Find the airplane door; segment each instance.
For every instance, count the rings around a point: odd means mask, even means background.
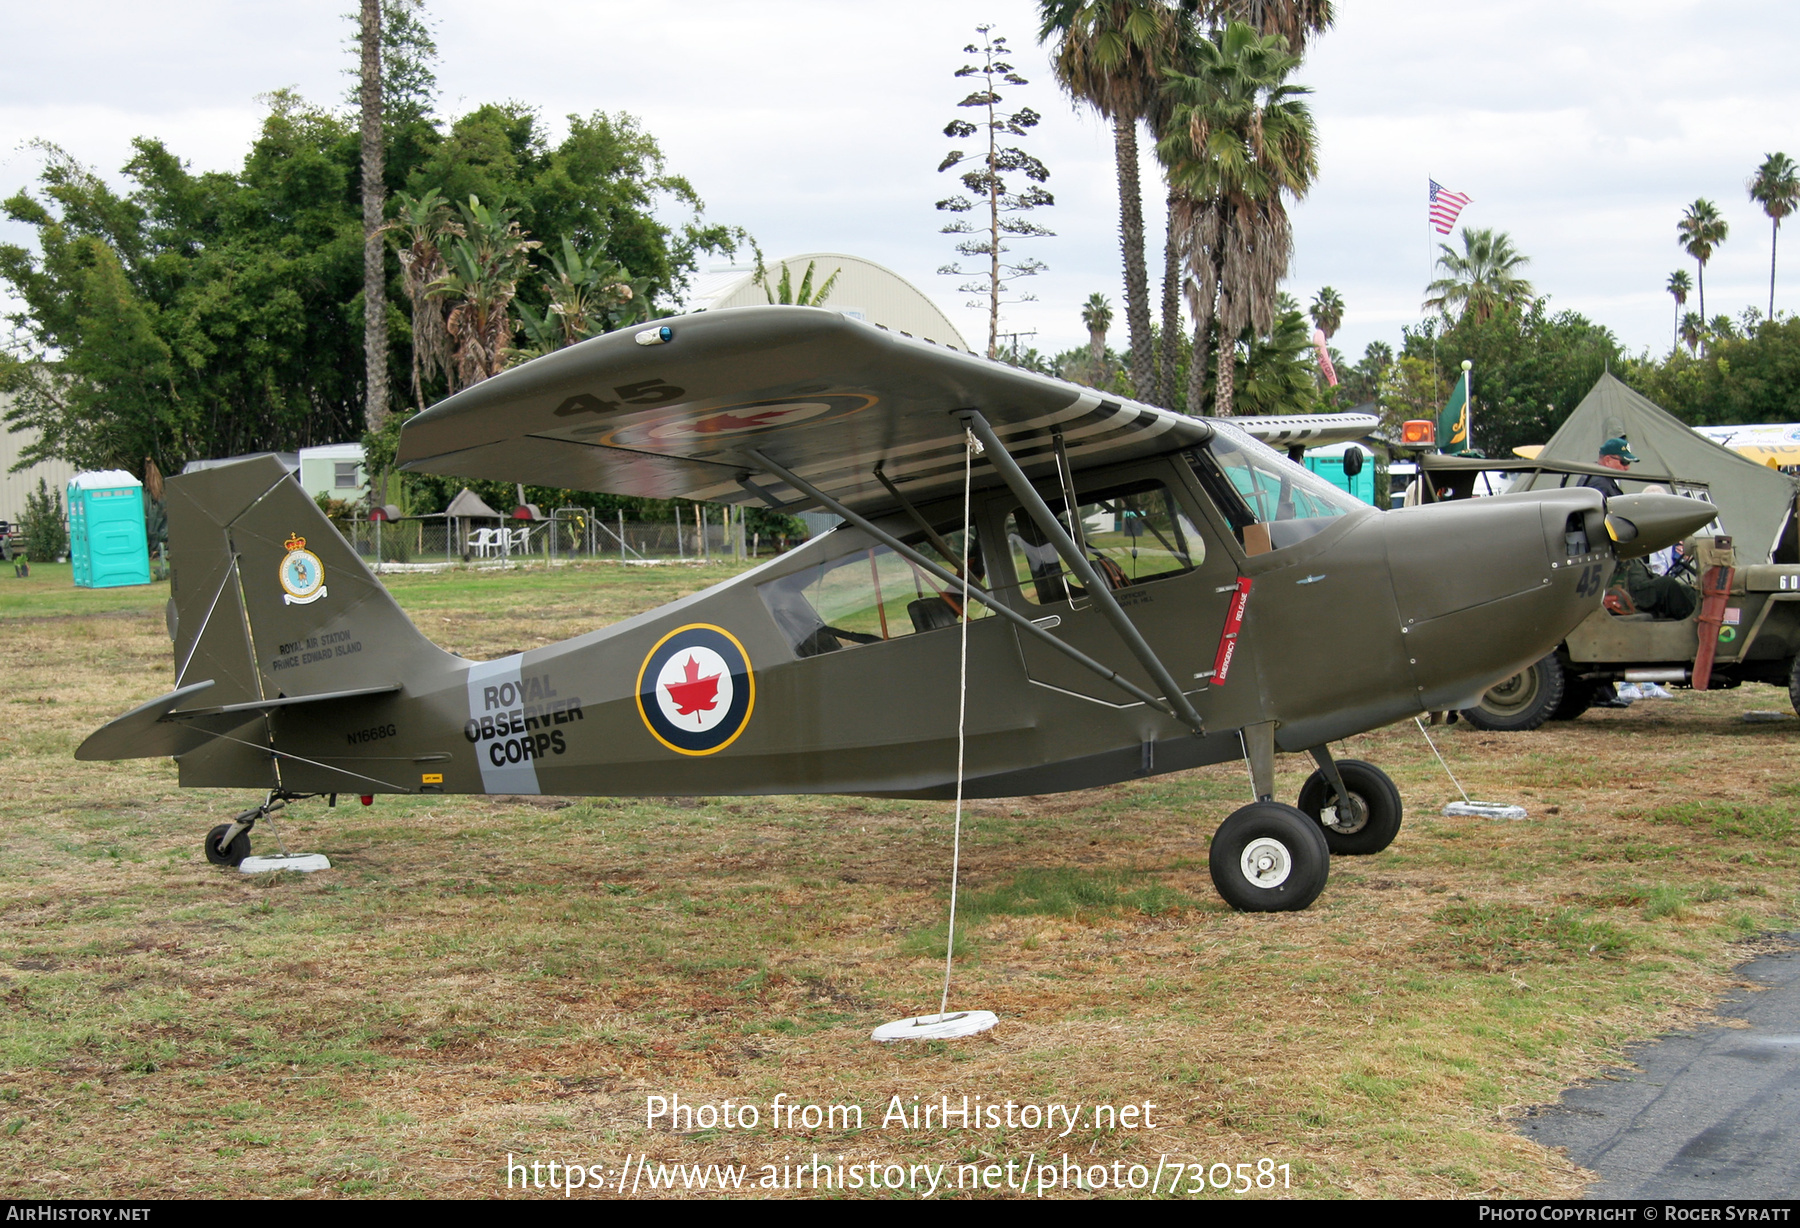
[[[1190,505],[1191,494],[1166,467],[1157,466],[1078,485],[1078,541],[1129,617],[1204,716],[1217,707],[1215,692],[1222,690],[1210,676],[1237,582],[1237,567],[1211,523]],[[990,561],[995,583],[1021,611],[1055,635],[1151,693],[1161,692],[1023,509],[1007,505],[998,540],[1007,557]],[[1031,636],[1016,633],[1030,680],[1116,707],[1136,703],[1126,692]],[[1240,657],[1229,672],[1242,675],[1241,690],[1254,694],[1254,669]],[[1048,502],[1068,529],[1070,521],[1060,498]]]

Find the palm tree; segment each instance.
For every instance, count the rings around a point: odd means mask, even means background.
[[[1109,302],[1102,294],[1097,292],[1090,295],[1082,309],[1082,322],[1089,332],[1090,342],[1090,354],[1095,370],[1100,370],[1105,360],[1105,347],[1106,335],[1113,318],[1113,312]]]
[[[360,150],[364,280],[365,422],[368,431],[379,434],[389,412],[388,350],[384,226],[383,221],[385,202],[381,80],[382,0],[361,0],[358,39],[360,46]]]
[[[1458,255],[1448,244],[1439,244],[1441,254],[1436,263],[1448,275],[1427,286],[1434,295],[1422,304],[1443,314],[1447,319],[1472,313],[1477,321],[1487,321],[1497,310],[1522,308],[1536,296],[1533,286],[1516,272],[1531,259],[1514,250],[1509,235],[1489,229],[1464,229],[1462,233],[1464,252]]]
[[[792,285],[791,270],[785,262],[781,266],[780,278],[771,286],[760,250],[758,250],[756,269],[751,280],[764,288],[769,305],[822,306],[833,290],[841,273],[841,268],[835,269],[817,289],[813,289],[816,261],[809,262],[797,291]]]
[[[1141,191],[1138,166],[1137,124],[1146,116],[1156,97],[1160,63],[1178,21],[1176,11],[1159,0],[1039,0],[1041,43],[1058,39],[1051,61],[1058,80],[1073,98],[1086,103],[1113,123],[1125,289],[1125,307],[1131,353],[1130,380],[1138,396],[1154,396],[1155,377]]]
[[[1769,318],[1774,319],[1774,295],[1776,264],[1776,246],[1781,220],[1800,207],[1800,169],[1785,153],[1773,153],[1768,155],[1748,184],[1748,192],[1751,200],[1762,205],[1765,212],[1772,220],[1770,297],[1769,302]]]
[[[1345,307],[1342,298],[1333,288],[1326,286],[1319,291],[1309,308],[1309,314],[1314,324],[1324,335],[1328,343],[1341,325]]]
[[[1291,258],[1291,230],[1283,197],[1303,197],[1317,173],[1316,133],[1310,111],[1300,98],[1311,91],[1285,82],[1300,61],[1279,35],[1262,35],[1245,23],[1232,22],[1194,43],[1194,73],[1170,71],[1165,82],[1170,109],[1167,131],[1157,147],[1172,183],[1183,195],[1185,203],[1177,220],[1189,273],[1188,288],[1195,329],[1188,402],[1191,413],[1202,404],[1210,331],[1216,324],[1221,348],[1214,399],[1217,414],[1228,417],[1232,412],[1237,342],[1246,329],[1267,336],[1274,326],[1277,289]]]
[[[1202,8],[1209,19],[1215,22],[1241,21],[1265,34],[1277,34],[1283,37],[1294,54],[1302,54],[1307,37],[1321,33],[1335,23],[1333,0],[1209,0]]]
[[[463,234],[445,245],[446,272],[429,286],[430,293],[451,303],[444,326],[455,345],[451,358],[452,391],[464,389],[505,369],[513,346],[514,325],[510,311],[519,279],[531,270],[527,253],[541,244],[526,238],[512,210],[501,206],[487,207],[472,195],[466,206],[459,206]]]
[[[1693,288],[1691,280],[1684,271],[1678,270],[1670,274],[1666,289],[1674,298],[1676,306],[1675,338],[1672,349],[1679,344],[1681,320],[1682,314],[1681,310]]]
[[[1698,302],[1700,317],[1705,317],[1704,290],[1704,265],[1710,259],[1715,247],[1728,237],[1728,225],[1712,202],[1701,198],[1689,205],[1678,223],[1678,240],[1685,251],[1698,262]]]
[[[401,191],[395,196],[397,218],[385,228],[400,235],[399,259],[402,283],[411,303],[412,396],[417,409],[424,410],[423,383],[434,374],[449,375],[449,339],[445,327],[445,311],[429,288],[449,271],[442,252],[445,241],[462,235],[463,228],[453,215],[450,203],[434,188],[417,197]]]
[[[649,278],[632,279],[628,271],[607,256],[603,242],[584,253],[567,234],[561,238],[561,254],[551,256],[552,273],[545,280],[547,306],[541,317],[524,301],[518,304],[524,329],[531,345],[519,355],[520,360],[542,356],[640,318],[650,287]]]
[[[1705,325],[1703,319],[1698,312],[1687,312],[1681,316],[1678,332],[1681,340],[1686,343],[1692,352],[1696,352],[1705,335]]]
[[[1290,301],[1280,304],[1272,328],[1264,335],[1253,337],[1248,345],[1240,385],[1234,391],[1234,403],[1252,415],[1273,415],[1317,411],[1319,404],[1316,359],[1305,321],[1297,305]],[[1221,348],[1220,358],[1227,352]]]

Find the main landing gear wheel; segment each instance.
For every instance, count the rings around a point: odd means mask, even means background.
[[[1461,716],[1476,728],[1488,731],[1527,731],[1536,729],[1552,716],[1563,702],[1567,680],[1560,661],[1553,653],[1525,670],[1493,686],[1486,692],[1477,706],[1462,710]]]
[[[240,831],[222,851],[218,844],[230,828],[231,824],[220,824],[209,832],[204,843],[205,856],[210,863],[216,865],[236,867],[250,854],[251,848],[248,831]]]
[[[1339,800],[1323,770],[1316,771],[1302,784],[1296,808],[1318,822],[1332,855],[1365,855],[1378,853],[1390,845],[1401,828],[1403,807],[1398,789],[1385,773],[1366,761],[1341,760],[1336,763],[1350,797]]]
[[[1278,802],[1258,802],[1241,808],[1225,820],[1213,837],[1209,857],[1212,880],[1221,897],[1236,910],[1256,912],[1295,911],[1307,908],[1325,887],[1329,872],[1330,849],[1318,822],[1294,808]]]

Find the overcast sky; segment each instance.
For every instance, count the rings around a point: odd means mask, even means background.
[[[1297,254],[1287,288],[1303,302],[1330,283],[1349,305],[1336,345],[1353,357],[1417,319],[1432,250],[1425,220],[1427,176],[1473,197],[1465,222],[1509,231],[1539,292],[1612,328],[1629,348],[1667,350],[1675,306],[1663,289],[1670,271],[1694,266],[1674,241],[1682,206],[1700,196],[1717,202],[1732,230],[1706,271],[1709,315],[1767,303],[1770,226],[1744,185],[1768,151],[1800,152],[1800,7],[1791,0],[1466,0],[1458,5],[1340,0],[1338,27],[1319,40],[1297,78],[1311,87],[1321,142],[1321,176],[1296,212]],[[935,169],[965,84],[951,78],[979,21],[1009,37],[1028,85],[1007,96],[1046,117],[1027,144],[1050,166],[1057,205],[1036,215],[1058,235],[1019,244],[1050,267],[1022,287],[1039,299],[1007,310],[1008,328],[1038,331],[1034,343],[1047,353],[1083,341],[1078,307],[1095,290],[1121,300],[1111,132],[1058,93],[1037,43],[1031,0],[916,0],[903,6],[846,0],[619,2],[612,0],[431,0],[443,115],[510,98],[540,109],[560,137],[567,112],[625,111],[638,116],[705,200],[708,219],[747,227],[770,256],[825,250],[860,254],[890,266],[941,303],[973,344],[985,340],[985,320],[937,269],[954,257],[932,204],[955,186]],[[153,5],[67,0],[57,5],[9,5],[10,61],[0,80],[0,193],[31,185],[41,160],[25,142],[46,138],[115,180],[135,135],[157,135],[197,171],[238,169],[263,114],[255,96],[285,85],[320,103],[344,105],[348,0]],[[1800,225],[1789,230],[1791,276],[1776,288],[1778,309],[1800,308]],[[1160,215],[1161,187],[1146,167],[1147,213]],[[29,231],[0,222],[5,241],[26,241]],[[1125,344],[1122,309],[1111,341]]]

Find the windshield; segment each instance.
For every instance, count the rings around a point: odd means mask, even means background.
[[[1215,437],[1208,447],[1226,477],[1259,523],[1333,517],[1345,514],[1352,507],[1351,497],[1310,471],[1291,462],[1271,448],[1226,422],[1214,421]]]
[[[1323,530],[1360,503],[1316,474],[1292,462],[1226,421],[1212,420],[1215,436],[1205,447],[1188,454],[1194,472],[1232,526],[1246,552],[1253,555],[1294,545]]]

